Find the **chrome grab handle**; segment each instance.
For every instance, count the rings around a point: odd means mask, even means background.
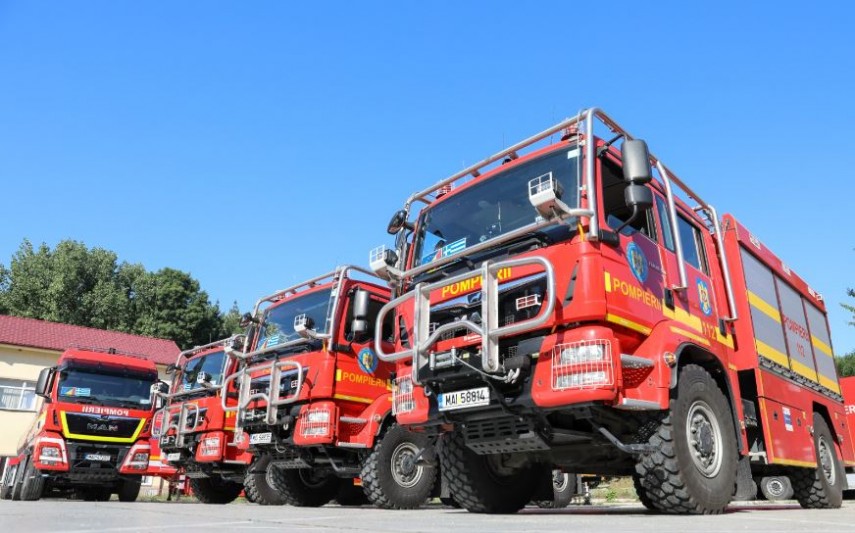
[[[185,434],[193,431],[197,428],[201,417],[201,412],[197,403],[183,403],[180,408],[176,431],[176,443],[178,447],[183,447]],[[192,406],[195,414],[194,425],[193,429],[187,428],[187,424],[188,414]]]
[[[481,267],[481,314],[483,322],[480,326],[469,320],[451,322],[440,326],[430,333],[430,293],[437,289],[473,277],[473,271],[468,271],[430,284],[420,283],[409,293],[393,300],[382,307],[377,318],[375,336],[375,351],[381,360],[391,362],[409,357],[413,357],[413,369],[420,368],[421,357],[427,356],[431,346],[447,331],[465,328],[482,337],[482,364],[486,372],[499,372],[498,343],[500,338],[540,327],[550,319],[555,309],[555,273],[551,262],[542,257],[534,256],[493,262],[485,261]],[[540,311],[536,317],[504,326],[499,326],[498,307],[499,282],[498,274],[501,269],[536,264],[543,267],[546,277],[546,307]],[[382,350],[382,328],[385,317],[389,312],[412,298],[414,310],[413,333],[410,342],[412,348],[388,354]],[[419,384],[414,371],[413,382]]]
[[[273,361],[252,366],[245,366],[240,370],[226,377],[223,383],[224,391],[228,389],[229,384],[239,379],[236,387],[238,391],[238,400],[235,406],[227,406],[227,399],[228,395],[224,393],[221,398],[221,406],[225,412],[237,412],[235,431],[237,440],[241,432],[243,418],[249,403],[255,400],[262,400],[266,402],[266,423],[270,425],[275,424],[278,407],[292,403],[299,399],[304,382],[303,367],[298,361],[281,360]],[[297,385],[293,394],[286,397],[281,397],[281,380],[283,371],[287,368],[294,368],[297,374]],[[270,384],[267,393],[261,392],[251,393],[251,374],[270,369]],[[275,394],[270,393],[275,390]]]

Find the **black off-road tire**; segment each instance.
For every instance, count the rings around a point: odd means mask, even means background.
[[[141,489],[141,478],[126,478],[121,481],[118,486],[116,491],[119,501],[124,502],[133,502],[137,500]]]
[[[790,470],[790,478],[795,497],[803,508],[825,509],[841,507],[843,498],[843,488],[845,481],[845,474],[840,462],[835,442],[827,423],[821,415],[814,413],[813,419],[815,452],[817,461],[817,467],[813,469],[805,468],[794,468]]]
[[[337,495],[341,481],[334,474],[327,472],[318,472],[311,469],[284,469],[273,467],[269,469],[269,480],[275,489],[289,505],[301,507],[320,507],[332,501]]]
[[[560,472],[557,474],[553,471],[552,490],[552,499],[546,499],[533,501],[538,507],[555,509],[568,507],[576,493],[577,483],[577,475],[573,474]],[[556,477],[559,473],[563,479],[559,481]]]
[[[658,511],[671,514],[721,514],[730,502],[735,490],[738,453],[732,415],[728,401],[712,377],[700,366],[689,364],[680,371],[679,382],[668,413],[660,421],[658,429],[648,441],[654,451],[641,455],[636,465],[636,472],[640,491]],[[703,461],[709,460],[711,464],[697,465],[694,457],[695,451],[704,455]],[[699,440],[693,443],[688,435],[693,428]]]
[[[369,454],[363,461],[361,473],[363,489],[370,502],[377,507],[387,509],[413,509],[422,506],[432,493],[437,475],[437,467],[431,461],[435,462],[435,453],[425,435],[409,431],[403,427],[396,424],[387,429]],[[414,461],[415,456],[424,449],[419,461]]]
[[[503,514],[514,513],[520,510],[531,500],[544,476],[548,476],[550,471],[543,465],[531,463],[517,470],[511,474],[501,475],[491,466],[492,462],[501,459],[497,456],[475,454],[465,445],[464,438],[458,431],[444,436],[440,448],[442,474],[455,501],[468,511],[478,513]]]
[[[244,482],[244,493],[247,500],[260,505],[283,505],[287,502],[282,496],[272,485],[268,480],[269,478],[268,474],[270,461],[270,456],[264,456],[256,457],[245,473]]]
[[[336,502],[342,506],[360,506],[370,503],[368,498],[364,491],[362,486],[355,485],[353,479],[342,479],[338,492],[335,498]]]
[[[36,469],[32,460],[30,460],[24,472],[20,494],[21,501],[35,501],[41,498],[45,483],[44,477],[42,477],[41,472]]]
[[[770,501],[777,501],[793,499],[794,491],[790,479],[786,476],[766,476],[759,480],[759,487],[764,498]]]
[[[659,513],[659,510],[653,502],[646,489],[642,486],[639,474],[633,474],[632,478],[636,493],[640,501],[645,508],[655,513]]]
[[[7,500],[11,499],[12,487],[14,486],[10,483],[11,484],[4,484],[0,489],[0,500]]]
[[[11,494],[11,500],[18,501],[21,499],[21,495],[25,473],[29,465],[31,459],[28,455],[24,460],[24,462],[18,464],[15,475],[13,479]]]
[[[217,477],[199,478],[191,478],[189,482],[193,495],[201,502],[207,504],[227,504],[232,502],[239,496],[243,489],[241,484],[215,476]]]

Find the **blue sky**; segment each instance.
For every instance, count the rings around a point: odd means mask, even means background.
[[[601,107],[641,138],[710,203],[735,215],[827,298],[836,353],[855,351],[855,331],[841,307],[847,286],[855,286],[855,237],[852,230],[855,152],[846,144],[855,118],[853,69],[852,6],[777,2],[772,10],[759,3],[614,3],[408,2],[21,2],[0,2],[0,175],[4,196],[0,233],[0,261],[6,264],[24,237],[53,245],[66,237],[114,250],[121,259],[155,269],[168,266],[190,271],[225,308],[235,299],[245,310],[257,297],[345,262],[365,264],[370,247],[388,241],[384,230],[389,217],[411,193],[593,104]]]

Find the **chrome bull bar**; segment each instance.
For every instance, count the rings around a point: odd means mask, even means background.
[[[279,407],[295,402],[300,396],[304,381],[303,367],[299,362],[290,360],[275,360],[268,362],[244,367],[240,370],[226,377],[223,382],[223,394],[221,394],[221,406],[225,412],[236,412],[235,437],[235,442],[239,442],[242,438],[242,422],[249,403],[256,400],[262,400],[266,402],[266,410],[265,423],[269,425],[275,425]],[[282,376],[286,369],[293,369],[296,373],[297,384],[292,394],[284,398],[280,396]],[[260,392],[252,393],[252,374],[270,370],[270,379],[268,393]],[[235,381],[238,394],[238,400],[235,406],[227,406],[229,384]]]
[[[480,268],[481,288],[481,313],[482,321],[480,325],[468,320],[455,321],[441,325],[430,331],[431,291],[480,275],[472,270],[432,283],[420,283],[410,292],[389,302],[380,309],[376,322],[375,347],[378,358],[384,361],[391,362],[413,357],[413,382],[418,384],[417,371],[421,366],[421,359],[428,356],[430,349],[443,333],[464,328],[480,336],[482,340],[482,367],[485,372],[498,373],[501,367],[499,360],[499,340],[504,337],[535,329],[546,323],[552,317],[555,307],[555,279],[554,268],[549,260],[536,256],[492,262],[486,260]],[[499,324],[499,281],[498,276],[499,270],[533,264],[543,266],[546,277],[545,307],[533,318],[503,326]],[[386,314],[413,298],[414,316],[413,331],[410,341],[411,348],[392,353],[385,353],[382,348],[382,330]]]
[[[152,422],[152,436],[159,440],[168,435],[170,430],[175,430],[176,444],[177,447],[184,447],[186,434],[195,432],[202,423],[201,411],[197,403],[190,403],[184,402],[177,408],[178,414],[176,422],[172,424],[172,414],[176,410],[175,406],[166,406],[159,410],[153,415]],[[191,409],[195,413],[193,426],[188,428],[187,423]],[[157,423],[159,415],[161,419],[159,426]]]

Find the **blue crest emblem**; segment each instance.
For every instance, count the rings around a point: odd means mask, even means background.
[[[699,306],[704,315],[709,316],[712,314],[712,309],[710,295],[708,286],[704,280],[698,278],[696,282],[699,298]]]
[[[644,283],[648,275],[648,263],[644,254],[640,248],[633,242],[628,245],[626,254],[628,263],[633,274],[639,282]]]
[[[360,369],[364,372],[369,374],[373,374],[377,367],[378,363],[378,359],[372,349],[368,347],[364,347],[357,355],[357,361]]]

